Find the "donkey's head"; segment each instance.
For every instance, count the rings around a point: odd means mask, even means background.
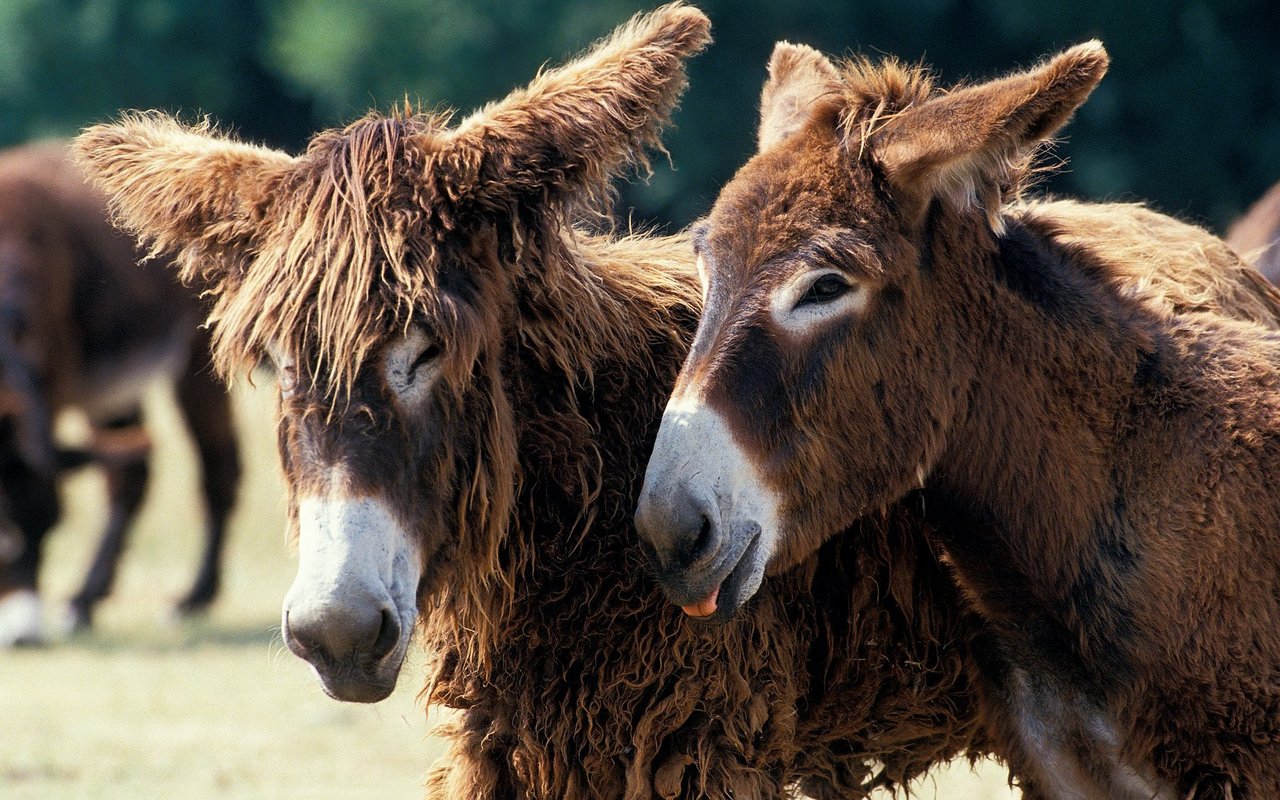
[[[724,619],[754,593],[766,571],[790,567],[866,512],[897,499],[921,481],[940,453],[969,377],[960,350],[965,304],[937,267],[943,256],[933,250],[939,218],[948,220],[950,247],[977,261],[993,244],[1001,204],[1039,144],[1063,124],[1101,78],[1108,58],[1099,43],[1079,45],[1033,71],[944,94],[935,91],[923,71],[857,61],[840,69],[814,50],[784,43],[775,50],[762,100],[758,152],[723,190],[709,217],[695,233],[706,304],[698,332],[662,421],[636,517],[667,594],[693,616]]]
[[[290,520],[299,542],[299,572],[283,606],[286,644],[315,667],[328,692],[341,699],[376,702],[394,687],[419,606],[427,606],[433,588],[475,592],[494,571],[517,485],[516,432],[508,397],[509,368],[524,335],[517,321],[528,274],[557,269],[573,212],[609,199],[608,179],[629,163],[643,162],[684,86],[684,61],[708,42],[708,19],[694,8],[677,3],[636,18],[579,60],[542,74],[532,84],[453,126],[440,115],[369,116],[343,130],[321,133],[299,158],[243,144],[152,114],[89,129],[77,141],[81,160],[112,199],[117,218],[160,250],[176,252],[186,278],[212,293],[215,357],[225,372],[270,357],[280,378],[279,445],[288,491]],[[445,567],[468,571],[466,579],[444,579]]]

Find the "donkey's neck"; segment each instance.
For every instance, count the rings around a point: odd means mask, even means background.
[[[1070,594],[1102,560],[1127,551],[1115,465],[1116,450],[1147,372],[1160,357],[1157,338],[1136,305],[1119,297],[1102,279],[1106,269],[1080,265],[1081,252],[1068,252],[1032,226],[1014,221],[991,251],[978,287],[956,291],[975,306],[955,322],[963,332],[964,319],[981,320],[982,329],[965,331],[973,359],[968,403],[929,482],[956,512],[968,517],[974,535],[950,544],[962,569],[967,556],[980,563],[990,585],[1019,586],[1050,608],[1065,609]],[[972,279],[974,264],[955,264],[951,269]]]
[[[566,501],[579,504],[585,522],[629,528],[635,497],[665,400],[691,339],[700,304],[691,246],[686,236],[609,238],[578,234],[566,240],[566,256],[555,273],[541,272],[527,276],[520,311],[518,361],[513,367],[520,458],[529,491],[562,495]],[[580,535],[567,520],[554,530],[556,536]]]

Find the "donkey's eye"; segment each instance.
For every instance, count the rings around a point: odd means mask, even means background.
[[[840,275],[833,273],[826,273],[813,282],[796,304],[797,308],[808,305],[816,305],[830,302],[842,296],[853,287]]]
[[[410,365],[407,373],[411,376],[421,367],[436,359],[441,354],[442,350],[438,344],[431,344],[422,350]]]

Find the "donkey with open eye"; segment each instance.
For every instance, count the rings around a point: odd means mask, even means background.
[[[941,94],[920,70],[856,61],[841,69],[807,47],[780,46],[763,103],[760,152],[726,186],[696,238],[707,301],[699,329],[662,422],[639,503],[638,522],[668,596],[694,616],[727,619],[761,586],[762,576],[798,562],[864,514],[905,499],[929,522],[918,530],[945,554],[967,603],[984,621],[975,654],[988,733],[1026,787],[1050,798],[1280,798],[1280,388],[1280,336],[1270,327],[1224,317],[1209,306],[1153,303],[1130,283],[1136,267],[1192,245],[1113,235],[1116,228],[1158,225],[1159,215],[1112,209],[1119,222],[1081,227],[1090,207],[1064,203],[1010,204],[1037,146],[1064,123],[1102,77],[1109,60],[1099,44],[1074,47],[1036,70]]]
[[[180,613],[200,612],[216,597],[226,521],[234,502],[239,467],[227,393],[210,369],[207,333],[196,329],[202,310],[195,293],[181,286],[162,264],[138,265],[139,250],[109,225],[105,198],[87,185],[65,144],[49,143],[12,149],[0,154],[0,647],[42,639],[37,582],[45,534],[59,516],[58,481],[64,469],[94,461],[105,470],[109,497],[108,521],[84,585],[71,602],[70,621],[77,629],[90,625],[94,608],[109,590],[130,522],[141,502],[147,481],[149,445],[141,416],[141,393],[153,377],[175,379],[178,402],[199,451],[208,518],[202,561],[194,585],[178,606]],[[94,433],[87,449],[69,449],[54,445],[54,415],[70,407],[84,411]]]
[[[652,147],[684,84],[684,62],[708,40],[708,20],[679,3],[638,18],[583,56],[453,126],[441,115],[375,115],[318,136],[300,157],[242,144],[154,113],[92,128],[77,141],[81,156],[127,226],[177,256],[188,277],[201,279],[216,296],[211,316],[216,358],[226,372],[271,355],[280,375],[279,444],[299,548],[299,572],[283,606],[285,641],[316,668],[327,691],[344,700],[384,698],[396,680],[415,619],[432,660],[428,699],[459,710],[447,734],[453,749],[429,777],[429,794],[459,798],[781,798],[802,790],[822,800],[863,796],[877,786],[894,786],[953,756],[981,752],[964,651],[970,628],[946,578],[926,548],[883,547],[911,518],[901,511],[859,524],[864,536],[839,541],[767,591],[755,611],[720,629],[695,628],[665,602],[646,570],[630,517],[661,410],[692,336],[700,303],[689,237],[591,235],[572,226],[581,210],[598,221],[613,176]]]

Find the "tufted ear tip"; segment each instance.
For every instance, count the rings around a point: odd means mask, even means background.
[[[1101,79],[1110,63],[1110,58],[1109,54],[1100,40],[1093,39],[1071,47],[1055,59],[1054,62],[1063,61],[1077,65],[1080,68],[1095,74],[1097,79]]]
[[[649,19],[650,23],[665,31],[664,36],[673,50],[681,54],[690,55],[700,51],[711,42],[711,22],[707,15],[699,9],[682,3],[673,3],[655,10]]]
[[[682,3],[673,3],[632,18],[579,57],[538,75],[529,85],[465,118],[452,133],[447,159],[456,166],[448,177],[451,195],[472,200],[477,206],[506,210],[520,204],[543,204],[563,198],[597,200],[608,195],[610,180],[631,165],[648,166],[648,153],[661,149],[660,135],[686,86],[686,61],[710,42],[710,21],[700,10]]]
[[[903,111],[886,122],[876,137],[876,154],[892,182],[921,199],[937,195],[952,198],[958,205],[983,204],[992,215],[998,193],[988,190],[1003,183],[1033,156],[1036,147],[1064,126],[1105,75],[1110,59],[1101,43],[1094,40],[1073,47],[1031,69],[988,82],[956,90]]]
[[[782,40],[776,43],[767,66],[770,81],[786,81],[796,70],[805,69],[834,81],[838,79],[838,73],[833,64],[819,51],[807,45]]]
[[[216,280],[230,259],[241,258],[246,245],[257,234],[251,210],[270,195],[270,183],[295,163],[287,154],[219,136],[207,120],[190,126],[167,114],[155,112],[127,112],[116,122],[94,125],[83,130],[73,143],[74,158],[89,181],[105,194],[115,223],[157,251],[175,255],[186,279]]]

